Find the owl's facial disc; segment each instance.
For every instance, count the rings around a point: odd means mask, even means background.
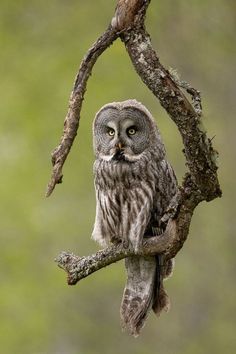
[[[138,161],[142,154],[136,154],[133,150],[132,146],[135,142],[134,140],[135,134],[139,131],[133,119],[128,118],[124,117],[126,118],[111,121],[107,122],[106,127],[107,132],[109,141],[109,155],[100,156],[104,159],[108,161],[125,162],[133,162]]]
[[[96,149],[96,154],[102,159],[107,161],[124,162],[137,162],[150,146],[150,130],[152,127],[145,113],[132,107],[129,107],[121,109],[112,107],[108,107],[103,110],[97,115],[94,126],[94,130],[96,134],[94,137],[94,145]]]

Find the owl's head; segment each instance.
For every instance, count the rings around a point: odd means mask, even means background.
[[[108,161],[120,161],[133,162],[137,161],[148,151],[154,151],[162,160],[165,154],[165,150],[157,127],[152,116],[145,106],[135,100],[128,100],[123,102],[116,102],[107,104],[100,109],[95,118],[93,127],[94,149],[96,157]]]

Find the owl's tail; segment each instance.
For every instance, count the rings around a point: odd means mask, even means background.
[[[135,256],[133,257],[126,258],[125,262],[127,273],[127,281],[123,296],[120,313],[121,313],[121,319],[122,327],[128,331],[132,336],[138,336],[151,309],[152,309],[158,316],[163,309],[168,311],[169,307],[169,301],[168,296],[164,290],[162,277],[160,271],[160,265],[157,257],[152,256],[144,257]]]
[[[155,257],[156,259],[156,283],[154,286],[154,294],[152,308],[156,315],[159,316],[162,311],[163,310],[167,312],[169,311],[170,307],[170,301],[168,295],[165,290],[164,287],[163,283],[163,279],[167,278],[172,275],[173,265],[173,261],[171,260],[164,264],[163,263],[163,258],[161,255]]]

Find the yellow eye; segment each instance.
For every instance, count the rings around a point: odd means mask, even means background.
[[[130,127],[127,131],[127,134],[130,135],[134,135],[136,133],[136,129],[133,127],[131,129]]]
[[[115,130],[111,128],[109,128],[108,133],[109,136],[114,136],[115,134]]]

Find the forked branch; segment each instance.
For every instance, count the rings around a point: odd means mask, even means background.
[[[75,138],[79,124],[80,113],[88,79],[96,60],[109,45],[118,37],[123,41],[136,71],[142,80],[158,99],[160,103],[177,126],[182,137],[187,166],[189,170],[185,177],[177,195],[171,203],[163,218],[167,226],[166,231],[160,237],[145,239],[139,254],[146,254],[162,253],[166,259],[174,257],[182,247],[187,237],[193,212],[198,203],[204,200],[208,201],[221,196],[221,192],[217,175],[217,152],[213,149],[211,140],[207,136],[201,121],[201,102],[200,93],[185,82],[179,80],[160,63],[159,58],[152,46],[150,36],[147,32],[144,24],[146,11],[149,5],[150,0],[119,0],[117,6],[115,14],[108,29],[97,41],[88,52],[81,64],[70,99],[69,108],[64,125],[64,129],[60,144],[54,151],[52,155],[53,172],[47,191],[47,197],[51,194],[56,184],[62,182],[62,168]],[[134,254],[132,250],[121,245],[116,245],[102,250],[91,256],[81,258],[67,253],[61,253],[57,260],[59,266],[68,272],[68,284],[73,284],[97,270],[107,265]],[[191,96],[192,104],[184,94],[183,89]],[[170,224],[172,232],[169,232]]]

